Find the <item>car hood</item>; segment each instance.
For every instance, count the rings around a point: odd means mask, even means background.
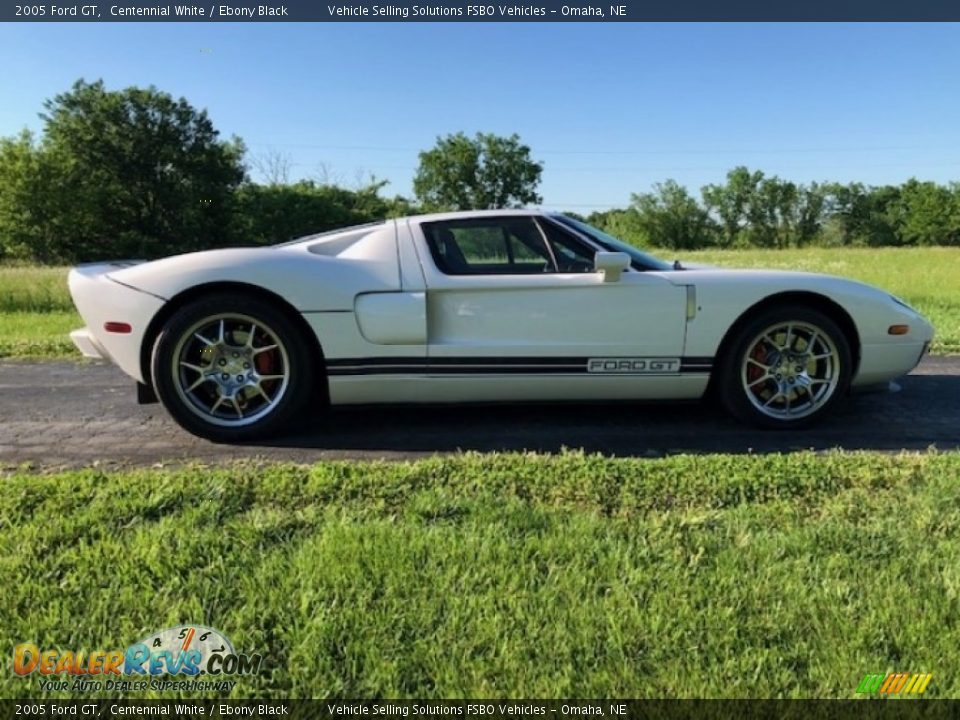
[[[711,267],[699,268],[688,267],[686,271],[663,273],[672,283],[679,285],[692,285],[705,290],[716,289],[726,297],[759,300],[774,294],[786,292],[813,292],[824,295],[836,301],[858,305],[862,303],[888,302],[892,296],[883,289],[852,279],[819,273],[783,270],[737,269]]]
[[[723,269],[719,266],[703,263],[685,261],[681,259],[679,261],[683,270],[716,270]]]

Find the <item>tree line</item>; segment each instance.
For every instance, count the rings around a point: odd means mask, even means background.
[[[652,192],[632,195],[629,208],[593,213],[585,219],[637,245],[652,245],[676,249],[761,247],[766,249],[811,246],[907,246],[960,245],[960,183],[942,184],[911,179],[900,185],[868,186],[861,183],[824,183],[798,184],[740,166],[728,172],[725,182],[702,187],[699,199],[672,179],[655,185]]]
[[[246,147],[240,138],[222,139],[206,112],[153,87],[109,91],[102,82],[81,81],[43,104],[43,132],[0,139],[0,260],[18,259],[49,263],[88,261],[126,257],[150,258],[214,247],[268,244],[343,226],[419,212],[532,205],[543,202],[537,192],[543,168],[517,136],[451,134],[420,154],[411,198],[385,196],[386,181],[371,178],[351,189],[318,179],[290,182],[281,162],[267,169],[265,182],[253,182],[248,175]],[[586,219],[637,245],[682,249],[753,246],[777,248],[807,245],[960,245],[960,186],[911,180],[899,186],[870,187],[855,183],[799,185],[738,166],[719,184],[703,187],[698,199],[672,179],[655,186],[652,192],[632,195],[630,207],[591,214]]]
[[[373,178],[353,189],[313,180],[256,183],[249,180],[245,161],[246,149],[240,138],[222,139],[205,112],[152,87],[109,91],[101,81],[89,83],[82,80],[44,104],[42,135],[38,138],[25,131],[16,137],[0,139],[0,260],[20,259],[46,263],[87,261],[127,257],[148,258],[217,247],[266,244],[339,227],[407,213],[411,202],[382,195],[386,183]]]

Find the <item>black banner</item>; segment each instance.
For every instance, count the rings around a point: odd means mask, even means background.
[[[138,701],[126,699],[114,700],[77,700],[72,701],[0,700],[0,720],[16,718],[130,718],[159,717],[188,718],[315,718],[321,720],[433,720],[466,718],[470,720],[523,720],[593,718],[613,720],[756,720],[776,718],[786,720],[839,720],[849,718],[874,720],[955,718],[960,710],[960,702],[941,700],[649,700],[645,701],[609,700],[473,700],[451,701],[417,700],[400,701],[386,700],[202,700]]]
[[[162,0],[111,0],[104,4],[95,0],[44,2],[0,0],[0,21],[29,22],[574,22],[613,23],[651,21],[960,21],[960,4],[954,0],[927,0],[913,3],[889,0],[806,0],[790,2],[769,2],[765,0],[660,0],[606,0],[599,2],[580,0],[542,0],[538,2],[505,2],[489,5],[455,1],[401,0],[374,2],[367,0],[291,0],[252,3],[247,0],[203,0],[179,3]]]

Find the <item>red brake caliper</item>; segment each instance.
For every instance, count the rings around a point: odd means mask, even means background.
[[[260,375],[267,375],[274,374],[274,372],[276,365],[274,354],[275,350],[258,353],[255,357],[254,361],[257,371]]]
[[[271,375],[275,364],[273,358],[272,351],[257,354],[255,361],[258,373],[262,375]]]

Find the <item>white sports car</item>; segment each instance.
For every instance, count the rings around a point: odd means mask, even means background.
[[[70,335],[84,355],[111,360],[137,382],[141,403],[159,399],[179,424],[196,434],[219,441],[241,441],[282,431],[302,412],[327,404],[421,403],[491,401],[697,399],[711,389],[726,409],[739,420],[771,428],[796,428],[818,419],[850,390],[882,386],[915,368],[934,337],[931,323],[904,302],[879,289],[845,279],[809,273],[689,268],[661,261],[586,224],[559,214],[523,210],[462,212],[402,218],[315,235],[273,247],[203,251],[150,262],[131,261],[77,266],[68,277],[72,296],[87,326]]]

